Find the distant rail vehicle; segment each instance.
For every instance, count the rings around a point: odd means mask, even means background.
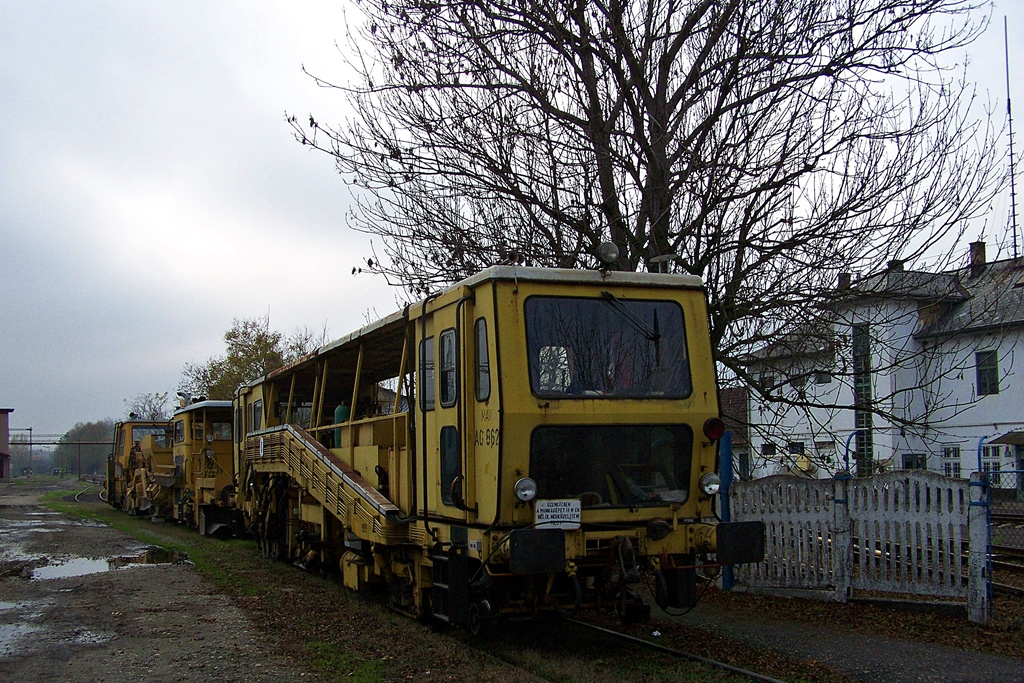
[[[496,266],[239,388],[234,404],[237,501],[263,554],[311,566],[336,564],[349,588],[385,587],[394,607],[420,618],[435,618],[477,631],[491,616],[574,610],[584,604],[613,606],[625,620],[644,620],[650,613],[638,590],[644,577],[652,578],[656,602],[671,608],[694,604],[697,566],[761,561],[765,528],[759,523],[716,524],[713,517],[718,440],[722,432],[704,289],[699,278],[683,275],[586,271]]]
[[[114,449],[107,461],[105,484],[106,499],[109,504],[130,514],[152,514],[165,500],[167,494],[156,481],[173,474],[173,464],[170,441],[170,425],[167,421],[131,420],[117,423],[114,429]]]
[[[201,400],[179,407],[170,421],[129,421],[118,423],[115,428],[115,449],[107,464],[107,499],[110,504],[131,514],[171,520],[199,529],[204,534],[244,534],[243,520],[234,503],[236,473],[232,440],[232,401]]]
[[[235,465],[233,443],[232,401],[224,400],[200,400],[179,408],[173,415],[173,455],[178,479],[172,490],[172,518],[196,528],[203,534],[240,535],[245,531],[242,516],[235,506]]]

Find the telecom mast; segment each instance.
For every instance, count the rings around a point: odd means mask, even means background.
[[[1007,19],[1004,14],[1004,52],[1006,79],[1007,111],[1009,122],[1009,157],[1010,179],[1011,211],[1010,219],[1012,232],[1014,259],[1019,257],[1017,236],[1018,235],[1016,206],[1015,183],[1014,139],[1013,130],[1013,123],[1010,90]]]

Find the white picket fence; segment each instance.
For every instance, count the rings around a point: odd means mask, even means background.
[[[968,481],[948,478],[929,471],[907,470],[858,479],[815,480],[783,475],[746,482],[732,482],[728,493],[733,521],[763,520],[766,527],[766,560],[756,565],[737,565],[734,570],[735,585],[755,589],[827,592],[833,599],[845,602],[854,590],[923,595],[966,600],[971,621],[987,623],[990,609],[986,567],[989,546],[988,497],[985,482],[977,476]],[[968,539],[968,568],[963,563],[963,540]]]

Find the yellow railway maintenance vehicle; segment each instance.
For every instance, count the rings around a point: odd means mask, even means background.
[[[107,461],[105,485],[106,501],[114,507],[133,515],[142,514],[157,516],[165,495],[160,482],[167,483],[169,474],[173,479],[173,465],[170,440],[170,424],[165,420],[131,420],[117,423],[114,432],[114,449]]]
[[[232,402],[202,399],[176,409],[171,421],[173,440],[173,461],[176,477],[170,488],[171,517],[181,523],[197,528],[203,535],[240,535],[244,529],[241,515],[235,506],[235,474],[232,438]]]
[[[641,620],[650,615],[637,590],[644,578],[652,580],[657,603],[674,608],[694,604],[697,565],[761,561],[765,530],[760,523],[714,524],[712,504],[718,487],[716,468],[717,441],[722,434],[703,283],[696,276],[566,270],[495,266],[240,388],[235,401],[239,502],[264,553],[308,565],[339,563],[345,585],[358,590],[373,584],[387,585],[393,606],[421,618],[433,617],[477,631],[491,615],[574,609],[584,603],[614,606],[624,619]]]

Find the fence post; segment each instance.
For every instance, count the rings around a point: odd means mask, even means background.
[[[852,532],[852,524],[849,509],[849,491],[852,477],[848,469],[838,473],[833,480],[833,531],[832,556],[833,578],[835,586],[835,601],[846,603],[851,593],[853,561]]]
[[[720,517],[722,522],[731,522],[730,492],[733,476],[732,431],[726,431],[723,435],[719,445],[720,507]],[[724,591],[730,591],[734,585],[734,574],[732,565],[727,565],[723,568],[722,585]]]
[[[988,557],[990,546],[989,501],[989,489],[987,479],[984,472],[979,471],[970,475],[968,516],[969,534],[968,588],[968,613],[970,621],[984,625],[988,624],[991,614],[991,609],[989,584],[991,577],[988,565]]]

